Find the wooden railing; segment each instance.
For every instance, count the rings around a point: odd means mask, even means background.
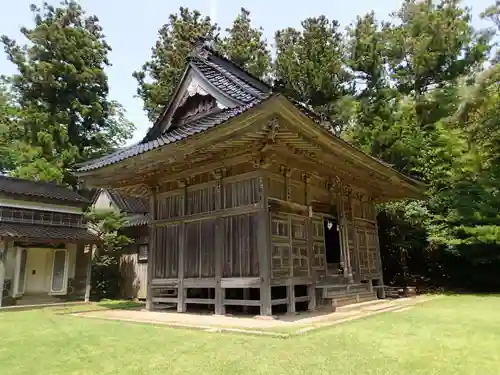
[[[60,226],[73,227],[86,227],[86,222],[85,218],[82,214],[74,213],[63,213],[59,212],[24,209],[20,209],[5,207],[0,207],[0,222],[5,222],[27,224],[36,224]]]

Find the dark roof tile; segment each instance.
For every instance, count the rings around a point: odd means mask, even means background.
[[[59,240],[67,242],[78,241],[86,241],[92,243],[98,242],[98,238],[85,228],[76,228],[52,226],[40,225],[32,225],[9,223],[0,223],[0,237],[7,237],[28,240]]]
[[[253,95],[242,88],[244,83],[240,80],[236,81],[236,76],[233,80],[226,75],[214,64],[208,61],[197,58],[194,58],[191,62],[192,66],[199,70],[202,75],[213,85],[218,89],[235,100],[245,103],[251,102],[251,101],[256,99],[260,96],[257,92]],[[245,84],[246,86],[250,86]]]
[[[189,122],[162,135],[157,139],[144,143],[139,143],[101,158],[90,161],[81,165],[77,172],[84,172],[100,168],[115,163],[160,147],[164,145],[173,143],[188,138],[188,137],[208,130],[229,120],[250,109],[256,105],[262,102],[262,100],[255,100],[247,104],[238,107],[225,109],[215,113],[212,113],[204,117]]]
[[[110,189],[106,191],[110,196],[112,200],[116,205],[119,210],[126,213],[135,214],[143,214],[148,212],[148,200],[145,198],[128,195],[122,193],[115,190]]]
[[[127,217],[127,221],[125,225],[127,227],[132,227],[145,226],[149,224],[149,215],[147,214],[137,214],[135,215],[131,215]]]
[[[0,192],[8,194],[44,198],[75,203],[88,203],[89,200],[67,187],[49,182],[35,181],[4,176],[0,176]]]

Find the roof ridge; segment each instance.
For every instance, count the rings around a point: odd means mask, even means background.
[[[242,78],[239,77],[227,70],[215,63],[206,59],[201,57],[196,57],[201,61],[214,69],[216,69],[219,73],[223,75],[228,79],[234,84],[244,91],[251,95],[261,99],[265,96],[260,94],[258,89],[254,87],[251,83],[246,81]],[[250,86],[251,90],[250,92],[246,86]],[[238,81],[243,81],[243,84]]]
[[[210,46],[206,44],[203,44],[196,52],[196,56],[199,56],[199,50],[204,49],[209,52],[216,57],[227,62],[231,64],[242,71],[246,74],[251,78],[254,79],[263,85],[269,88],[270,91],[274,88],[272,86],[265,82],[260,78],[256,76],[250,72],[242,66],[238,64],[228,57],[215,50],[215,49]],[[250,84],[252,83],[248,82],[246,83]],[[244,80],[243,77],[242,80]]]

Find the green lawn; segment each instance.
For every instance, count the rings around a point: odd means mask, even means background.
[[[343,374],[427,374],[476,374],[487,375],[500,373],[500,297],[453,296],[440,298],[404,312],[390,312],[321,330],[299,337],[284,339],[193,331],[157,326],[89,319],[57,314],[51,309],[0,313],[0,374],[10,375],[115,374],[169,374],[253,374]]]

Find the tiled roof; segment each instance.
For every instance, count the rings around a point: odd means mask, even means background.
[[[236,100],[244,103],[248,103],[256,99],[259,99],[264,93],[258,91],[227,71],[213,63],[203,59],[195,58],[191,62],[192,66],[199,70],[202,75],[213,85],[218,89],[227,95]]]
[[[59,240],[67,242],[78,241],[86,241],[92,243],[98,242],[98,238],[93,234],[89,232],[86,228],[75,228],[54,226],[38,225],[17,224],[13,223],[0,223],[0,237],[6,237],[30,240]]]
[[[149,215],[147,214],[137,214],[135,215],[131,215],[127,217],[127,221],[125,225],[127,227],[132,227],[145,226],[149,224]]]
[[[43,198],[76,203],[88,203],[88,200],[74,191],[67,187],[48,182],[34,181],[10,177],[4,176],[0,176],[0,193],[3,193],[15,195],[20,195]]]
[[[143,214],[148,212],[148,199],[146,198],[132,196],[121,193],[115,190],[110,189],[106,191],[110,196],[112,200],[116,205],[119,210],[126,213],[137,214]]]
[[[255,100],[247,104],[233,108],[228,108],[184,124],[180,127],[163,134],[155,140],[143,143],[139,143],[106,156],[91,161],[85,164],[80,165],[79,172],[83,172],[92,170],[103,167],[158,148],[187,138],[193,135],[206,131],[231,119],[248,110],[261,102],[263,100]]]

